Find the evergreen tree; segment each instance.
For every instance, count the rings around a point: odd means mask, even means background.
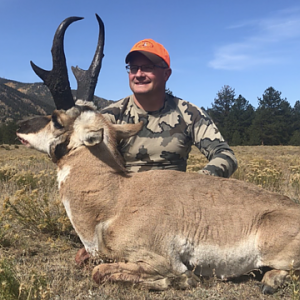
[[[227,141],[232,139],[232,136],[233,132],[229,132],[231,131],[226,127],[228,117],[233,104],[234,104],[235,98],[235,90],[229,86],[228,85],[224,85],[221,90],[217,93],[217,98],[214,99],[214,104],[213,102],[212,107],[209,111],[209,113],[215,123],[223,136]]]
[[[254,118],[255,111],[253,106],[241,95],[240,95],[235,99],[230,111],[228,117],[226,121],[226,127],[228,134],[229,138],[228,140],[229,144],[234,146],[237,145],[249,145],[249,132],[248,130],[251,125]]]
[[[292,111],[292,136],[289,143],[291,145],[300,146],[300,101],[298,100],[297,100]]]
[[[258,98],[259,105],[255,113],[255,117],[252,124],[250,132],[251,134],[250,138],[250,142],[253,144],[272,145],[287,144],[292,134],[291,123],[292,110],[290,105],[287,100],[281,98],[281,92],[277,91],[272,87],[270,87],[264,91],[263,98]]]
[[[2,135],[2,143],[5,144],[16,144],[17,142],[16,135],[16,131],[18,127],[18,126],[15,121],[11,121],[6,124],[2,125],[0,131],[1,129]]]
[[[239,130],[238,130],[234,131],[234,132],[232,136],[232,140],[230,141],[230,145],[233,146],[242,145],[243,143],[243,141],[240,135],[240,134]]]
[[[297,131],[294,131],[290,140],[289,144],[295,146],[300,146],[300,130],[295,130]]]
[[[298,99],[295,103],[295,104],[292,110],[292,127],[293,131],[298,130],[300,130],[300,102]]]

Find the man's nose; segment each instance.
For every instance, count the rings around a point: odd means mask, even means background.
[[[135,75],[138,77],[144,76],[144,72],[143,72],[141,67],[139,67]]]

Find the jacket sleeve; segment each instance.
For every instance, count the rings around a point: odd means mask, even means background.
[[[202,109],[197,108],[194,106],[192,110],[198,109],[198,113],[193,113],[192,121],[191,136],[194,145],[205,155],[209,162],[199,173],[204,174],[216,176],[229,178],[236,170],[238,165],[237,160],[234,153],[222,136],[218,129],[212,120],[206,112]]]

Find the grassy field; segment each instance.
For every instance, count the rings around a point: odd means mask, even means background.
[[[58,196],[55,166],[46,156],[33,150],[26,149],[22,146],[0,146],[0,202],[1,206],[0,225],[0,299],[51,299],[55,300],[92,299],[146,299],[264,299],[300,299],[299,292],[299,286],[296,276],[291,273],[292,280],[276,293],[272,295],[261,295],[259,287],[260,273],[243,277],[233,281],[224,282],[215,278],[203,279],[197,288],[191,290],[181,291],[171,289],[164,292],[151,292],[131,286],[112,284],[107,284],[100,286],[95,285],[91,279],[91,274],[93,263],[82,268],[77,267],[74,259],[76,253],[82,246],[67,217]],[[239,163],[239,167],[233,177],[242,180],[254,183],[265,188],[288,196],[296,202],[300,204],[300,147],[284,146],[259,146],[257,147],[233,147]],[[206,163],[205,158],[194,148],[188,162],[188,172],[194,172],[202,168]]]

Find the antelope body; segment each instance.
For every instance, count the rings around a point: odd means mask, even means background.
[[[300,270],[300,207],[287,197],[267,191],[251,184],[236,180],[168,170],[127,174],[123,165],[122,158],[117,150],[117,142],[138,133],[143,124],[114,125],[110,123],[97,111],[86,102],[79,101],[63,110],[55,110],[50,117],[38,117],[21,122],[17,135],[24,144],[46,153],[56,162],[60,196],[69,217],[87,252],[91,254],[99,254],[112,259],[115,263],[104,263],[94,267],[93,278],[100,283],[108,280],[133,282],[151,289],[163,290],[173,286],[181,288],[196,287],[200,276],[217,276],[224,279],[242,275],[266,265],[273,269],[265,274],[263,280],[263,292],[273,292],[286,278],[291,267]]]
[[[102,115],[96,111],[82,111],[76,107],[66,112],[56,110],[47,125],[35,133],[33,124],[39,123],[36,118],[21,123],[18,135],[24,144],[48,153],[57,164],[57,168],[60,195],[72,223],[87,251],[92,254],[98,253],[122,262],[98,265],[94,271],[94,277],[99,283],[106,280],[129,281],[142,284],[152,289],[164,289],[173,284],[183,288],[196,285],[197,277],[190,271],[194,270],[197,275],[210,276],[214,274],[224,279],[241,275],[264,266],[276,269],[265,274],[263,281],[266,285],[276,289],[279,277],[285,277],[292,265],[297,270],[300,266],[300,206],[284,196],[267,191],[251,184],[236,180],[168,170],[128,174],[124,173],[116,148],[116,139],[129,137],[139,131],[141,124],[115,125],[108,123]],[[78,116],[74,120],[73,110],[78,110]],[[53,120],[60,123],[57,130]]]

